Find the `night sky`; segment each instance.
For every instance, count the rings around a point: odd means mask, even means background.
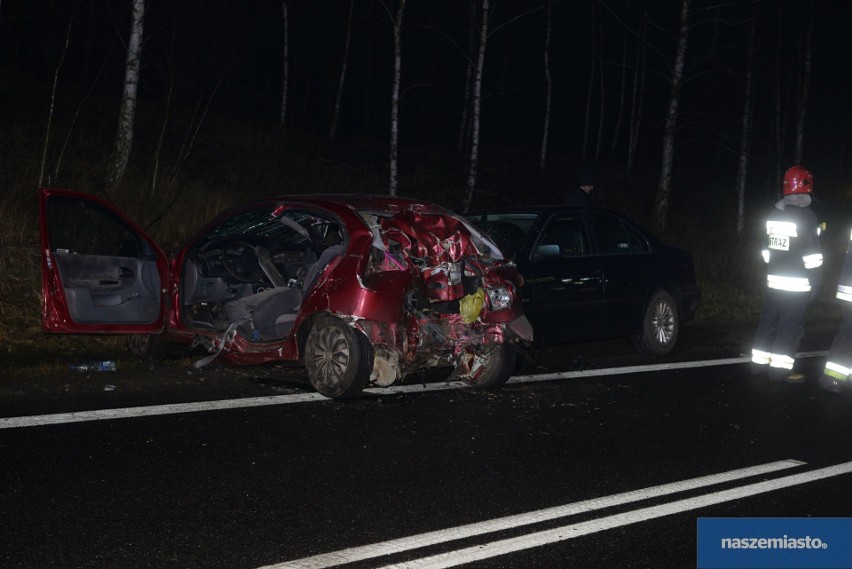
[[[803,161],[815,174],[816,193],[842,217],[852,170],[847,164],[850,40],[847,2],[796,0],[770,2],[694,0],[675,158],[673,198],[683,206],[732,199],[742,121],[746,42],[750,21],[756,16],[753,134],[748,189],[750,203],[769,203],[774,196],[776,163],[788,167],[793,159],[796,107],[800,99],[805,33],[813,16],[812,60]],[[572,168],[583,163],[592,166],[602,183],[655,187],[659,175],[662,125],[668,101],[680,6],[679,0],[554,0],[550,65],[553,81],[548,168],[557,183],[567,183]],[[283,37],[282,0],[148,0],[138,108],[139,153],[148,152],[144,137],[156,138],[164,114],[186,121],[204,108],[207,124],[252,129],[277,129],[281,102]],[[1,0],[0,9],[0,114],[5,131],[30,133],[0,143],[2,175],[8,184],[22,182],[15,172],[17,161],[38,158],[55,76],[57,129],[73,127],[107,141],[114,133],[124,74],[125,47],[129,32],[131,0]],[[400,139],[404,171],[437,152],[454,152],[461,117],[468,51],[469,3],[464,0],[407,0],[403,31]],[[541,144],[545,95],[544,58],[545,0],[492,0],[483,94],[482,159],[498,152],[515,156],[533,171]],[[386,8],[396,8],[392,0],[356,0],[347,75],[336,142],[317,151],[386,166],[393,56],[391,23]],[[286,131],[294,142],[326,140],[333,113],[350,3],[346,0],[289,0],[289,86]],[[627,135],[642,10],[648,9],[647,59],[640,135],[634,170],[626,172]],[[92,147],[89,159],[109,159],[107,142]],[[773,124],[778,86],[782,121],[780,134]],[[593,61],[595,73],[589,113],[587,109]]]

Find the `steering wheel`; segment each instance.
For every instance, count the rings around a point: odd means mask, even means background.
[[[264,273],[259,265],[258,254],[254,245],[244,241],[233,241],[223,248],[221,256],[221,261],[224,268],[232,277],[241,282],[248,283],[253,283],[264,279]]]

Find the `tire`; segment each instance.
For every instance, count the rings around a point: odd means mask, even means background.
[[[367,384],[373,365],[373,355],[372,346],[364,335],[341,320],[330,316],[326,316],[318,320],[309,333],[305,344],[304,361],[308,377],[313,388],[326,397],[337,399],[352,398],[362,391]]]
[[[159,362],[164,360],[168,354],[168,345],[156,334],[138,334],[126,336],[127,350],[134,356],[145,362]]]
[[[481,359],[482,371],[474,378],[461,376],[461,380],[472,387],[483,389],[492,389],[504,385],[512,375],[517,361],[517,350],[513,345],[505,343],[481,346],[477,349],[476,356]]]
[[[669,354],[673,349],[678,339],[680,324],[679,310],[677,304],[672,296],[664,290],[658,290],[651,297],[646,307],[643,322],[642,332],[636,339],[636,345],[639,351],[648,354],[660,356]]]

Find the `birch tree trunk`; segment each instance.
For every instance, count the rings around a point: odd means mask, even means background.
[[[473,201],[475,187],[478,170],[478,156],[479,148],[481,100],[482,80],[487,40],[489,11],[489,0],[482,0],[481,23],[477,58],[474,78],[472,100],[472,121],[471,142],[467,184],[463,207],[464,213],[468,212]]]
[[[550,116],[552,92],[552,81],[549,62],[549,56],[551,35],[552,13],[550,0],[544,0],[547,2],[546,7],[546,28],[544,48],[544,69],[546,84],[546,91],[542,140],[539,169],[542,174],[546,164],[547,149],[549,136]]]
[[[801,80],[798,93],[798,107],[796,129],[796,142],[794,163],[801,164],[803,156],[805,123],[807,114],[807,108],[811,70],[812,54],[812,43],[814,24],[814,5],[812,0],[810,3],[810,16],[805,38],[802,47],[802,57]]]
[[[339,118],[342,95],[348,62],[351,40],[351,32],[354,9],[354,0],[350,0],[350,5],[345,38],[343,59],[340,74],[338,87],[328,139],[333,140],[336,135],[336,130]]]
[[[737,235],[741,240],[745,229],[745,190],[749,163],[750,149],[750,137],[751,129],[753,64],[755,47],[755,33],[757,18],[757,13],[755,9],[748,35],[746,69],[744,87],[744,107],[742,121],[742,129],[736,185],[737,203]]]
[[[125,71],[125,79],[116,138],[116,149],[107,170],[106,188],[108,195],[114,194],[122,180],[126,170],[133,142],[134,134],[135,108],[136,108],[143,34],[143,27],[145,11],[145,0],[132,0],[132,21],[130,38],[128,44]]]
[[[283,70],[281,104],[279,122],[280,129],[284,129],[286,122],[286,117],[288,97],[289,81],[289,19],[288,0],[282,0],[283,36],[283,63],[282,61]]]
[[[690,0],[682,0],[679,32],[671,81],[672,85],[668,109],[666,114],[662,149],[661,170],[652,222],[652,227],[658,234],[662,234],[666,228],[672,180],[675,136],[677,118],[690,25],[689,24]]]
[[[398,149],[399,127],[400,82],[401,74],[401,38],[403,14],[406,0],[400,0],[394,19],[394,69],[391,102],[391,126],[389,168],[389,195],[396,196],[398,191]]]
[[[646,54],[647,14],[647,2],[643,2],[643,14],[637,39],[636,60],[636,66],[634,74],[634,85],[631,106],[631,116],[630,120],[627,163],[627,169],[630,173],[633,167],[644,108],[644,97]]]

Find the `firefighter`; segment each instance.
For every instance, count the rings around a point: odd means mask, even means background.
[[[841,393],[845,385],[849,385],[848,379],[852,369],[852,233],[850,233],[850,242],[847,246],[846,256],[840,274],[837,287],[836,298],[841,301],[841,323],[831,345],[825,367],[819,382],[821,389],[832,392]]]
[[[806,309],[811,300],[815,299],[821,285],[823,257],[819,240],[819,222],[812,209],[813,175],[801,165],[794,165],[786,171],[783,181],[783,198],[776,203],[766,222],[765,248],[761,251],[768,270],[763,308],[753,342],[752,361],[755,370],[768,370],[769,380],[803,384],[805,376],[794,372],[795,355],[804,332]]]

